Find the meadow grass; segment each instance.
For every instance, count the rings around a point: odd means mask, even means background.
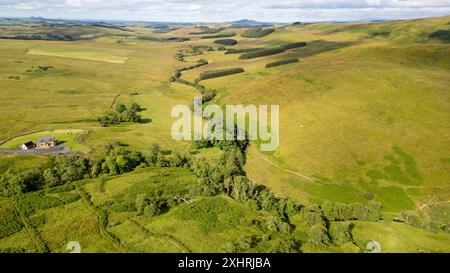
[[[111,63],[116,64],[122,64],[128,61],[133,52],[134,51],[123,49],[104,49],[100,48],[84,47],[80,45],[75,46],[69,45],[62,46],[61,44],[56,46],[51,46],[43,47],[45,46],[35,47],[31,49],[26,53],[33,55],[55,57],[67,58],[76,59],[87,60]]]
[[[166,150],[189,151],[191,143],[174,141],[170,136],[171,124],[175,121],[170,116],[172,107],[179,104],[190,105],[199,92],[193,88],[169,81],[175,70],[202,58],[210,62],[206,66],[183,72],[182,78],[192,81],[205,71],[234,67],[243,67],[246,73],[202,81],[206,87],[216,89],[219,96],[213,101],[220,104],[255,104],[280,105],[280,148],[273,153],[260,153],[257,143],[252,143],[245,168],[250,178],[258,184],[267,186],[279,196],[292,198],[302,204],[321,204],[326,201],[345,203],[366,203],[373,200],[381,202],[388,220],[405,211],[415,211],[422,219],[448,222],[449,178],[449,87],[450,51],[447,42],[429,36],[435,31],[448,29],[448,17],[420,20],[376,23],[314,24],[281,28],[267,36],[255,39],[240,37],[246,29],[230,29],[242,48],[268,48],[301,41],[308,42],[308,47],[289,50],[284,53],[251,60],[239,60],[239,54],[226,54],[218,51],[208,51],[198,56],[187,57],[185,64],[174,59],[178,51],[189,46],[213,45],[214,39],[193,38],[185,43],[149,41],[141,40],[138,36],[186,37],[196,28],[188,27],[158,35],[143,27],[134,27],[135,36],[127,38],[114,36],[118,31],[72,29],[79,34],[96,33],[96,39],[66,43],[62,42],[0,40],[0,84],[3,90],[0,105],[0,140],[23,135],[1,146],[16,148],[36,132],[62,133],[59,137],[75,150],[94,152],[108,142],[119,141],[146,154],[151,144],[158,143]],[[119,176],[84,181],[83,187],[91,196],[92,203],[109,212],[108,231],[118,237],[124,245],[138,252],[179,252],[176,246],[166,240],[144,236],[137,231],[130,220],[136,221],[151,233],[171,235],[194,252],[221,252],[222,245],[245,235],[262,234],[255,227],[244,224],[241,220],[258,219],[265,215],[223,196],[195,198],[155,217],[138,216],[133,212],[120,210],[135,201],[138,194],[159,190],[168,195],[189,195],[199,181],[185,169],[148,168]],[[80,241],[84,252],[113,252],[118,250],[100,235],[98,217],[80,200],[75,202],[35,212],[34,217],[45,217],[45,223],[37,227],[37,231],[53,252],[66,252],[65,245],[72,240]],[[357,222],[353,235],[360,249],[370,240],[380,241],[384,252],[448,252],[449,236],[386,221],[378,223]],[[126,123],[106,128],[97,123],[96,118],[110,109],[115,98],[117,103],[138,103],[145,109],[140,113],[146,122],[136,124]],[[40,166],[48,157],[0,155],[0,171],[25,169]],[[24,229],[0,240],[0,248],[14,246],[36,251],[32,239]],[[354,247],[317,249],[306,244],[301,249],[306,252],[328,252],[355,251]],[[287,58],[301,58],[297,63],[266,70],[264,65]],[[216,149],[209,149],[196,155],[214,161],[222,153]],[[72,128],[91,133],[81,142],[66,132]],[[299,225],[297,235],[303,239],[306,231]],[[0,204],[10,207],[9,201],[0,199]]]
[[[14,138],[0,145],[0,149],[17,149],[21,147],[21,145],[27,142],[32,141],[36,144],[39,139],[51,136],[56,138],[58,145],[62,145],[68,147],[73,151],[84,152],[89,152],[89,147],[80,143],[77,139],[80,135],[86,134],[86,131],[76,129],[72,130],[61,130],[47,131],[35,133]]]

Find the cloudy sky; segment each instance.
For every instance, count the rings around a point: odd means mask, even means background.
[[[380,19],[403,19],[450,15],[450,0],[444,0],[0,0],[0,17],[22,17],[37,16],[51,18],[89,19],[105,19],[186,22],[219,22],[243,19],[250,19],[275,22],[342,20]]]

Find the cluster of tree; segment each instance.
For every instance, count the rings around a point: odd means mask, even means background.
[[[199,78],[195,80],[197,81],[195,82],[199,82],[203,80],[226,76],[236,74],[245,72],[246,71],[242,68],[231,68],[227,69],[224,69],[212,71],[206,71],[200,74]]]
[[[249,59],[256,58],[273,55],[279,54],[284,52],[287,50],[300,47],[305,47],[307,44],[303,42],[297,42],[295,43],[291,43],[287,44],[277,47],[262,49],[241,54],[240,59]]]
[[[331,241],[336,244],[341,246],[350,243],[354,243],[353,235],[352,231],[353,233],[354,224],[350,222],[345,222],[341,223],[333,223],[329,229],[329,232]]]
[[[8,236],[18,232],[22,229],[23,225],[19,219],[19,216],[15,210],[7,210],[9,211],[4,211],[0,213],[0,239]]]
[[[251,59],[256,58],[273,55],[285,52],[285,49],[282,47],[273,47],[275,48],[270,48],[262,49],[254,51],[244,53],[240,55],[239,59]]]
[[[291,43],[282,45],[281,47],[285,49],[286,50],[302,47],[306,47],[308,45],[304,42],[294,42],[296,43]]]
[[[237,44],[239,42],[233,39],[218,39],[220,40],[215,40],[214,42],[215,44],[219,44],[229,46],[233,46]]]
[[[260,28],[253,28],[244,32],[241,36],[245,38],[260,38],[268,35],[274,32],[276,30],[273,28],[268,28],[264,29]]]
[[[158,191],[148,194],[144,193],[137,195],[135,203],[136,210],[138,215],[144,215],[150,217],[160,215],[162,211],[175,206],[175,201],[172,199],[167,200],[162,196],[162,192]]]
[[[127,28],[127,26],[123,26],[110,24],[104,23],[93,23],[92,26],[97,27],[110,29],[114,29],[123,31],[128,32],[135,32],[132,30]]]
[[[192,39],[185,37],[170,37],[164,40],[166,41],[170,41],[183,42],[189,41]]]
[[[134,103],[128,108],[123,104],[117,104],[114,111],[110,111],[106,113],[106,114],[102,116],[97,118],[98,122],[104,127],[106,127],[123,122],[130,122],[137,123],[141,122],[142,118],[138,113],[142,111],[142,109],[139,104]]]
[[[171,82],[175,82],[196,88],[201,94],[202,96],[202,103],[206,103],[212,100],[216,97],[217,93],[216,90],[212,89],[207,89],[202,85],[198,82],[191,82],[187,80],[181,78],[183,70],[184,71],[185,71],[197,68],[208,64],[208,61],[204,60],[205,59],[200,59],[197,63],[197,64],[191,66],[187,66],[176,70],[174,75],[172,76],[170,80]]]
[[[51,69],[55,68],[52,66],[38,66],[38,69],[34,70],[30,70],[32,69],[26,71],[27,73],[32,72],[47,71],[50,69]]]
[[[201,67],[202,66],[204,66],[208,64],[208,61],[203,59],[201,59],[197,61],[197,64],[180,68],[176,70],[174,75],[171,77],[170,81],[173,82],[178,81],[176,80],[181,79],[182,73],[184,71],[186,71]]]
[[[411,211],[404,211],[398,216],[394,218],[394,221],[406,224],[416,228],[421,228],[434,232],[445,232],[450,233],[450,224],[447,220],[447,223],[434,220],[429,221],[421,219],[420,218],[415,212]]]
[[[24,35],[10,36],[12,37],[6,36],[0,36],[0,39],[19,40],[34,40],[55,41],[74,41],[74,40],[70,35],[56,34],[47,33],[43,34],[35,34],[28,36]]]
[[[226,194],[238,202],[246,204],[254,209],[267,211],[277,215],[285,219],[297,213],[301,210],[301,205],[297,204],[291,200],[277,197],[268,189],[262,186],[255,185],[252,181],[247,178],[243,167],[245,163],[245,155],[238,147],[226,150],[215,166],[210,164],[206,160],[194,158],[190,164],[191,171],[200,178],[201,186],[199,189],[199,194],[207,196],[212,196],[220,194]]]
[[[288,64],[300,62],[298,58],[287,58],[289,59],[285,59],[277,61],[270,63],[265,66],[266,68],[270,68],[274,67]]]
[[[360,203],[345,204],[333,203],[329,202],[325,202],[321,207],[322,210],[326,218],[330,221],[348,221],[352,220],[375,221],[379,221],[382,217],[382,205],[377,202],[371,202],[366,205],[358,204]]]
[[[241,48],[237,49],[233,48],[229,48],[225,53],[226,54],[237,54],[251,52],[256,51],[262,49],[260,48]]]
[[[3,196],[10,196],[22,193],[26,193],[59,186],[84,179],[97,177],[103,174],[110,175],[120,174],[132,171],[138,166],[146,163],[146,158],[139,152],[127,150],[116,144],[112,144],[105,147],[105,156],[95,160],[76,156],[72,157],[60,156],[50,158],[45,167],[29,169],[23,171],[15,172],[8,171],[0,177],[0,190]]]
[[[204,30],[197,32],[190,32],[189,35],[202,35],[211,34],[215,34],[224,30],[226,29],[224,28],[216,28],[218,29],[205,28]]]
[[[227,38],[232,37],[236,35],[236,33],[232,32],[230,33],[218,34],[216,35],[202,36],[201,39],[214,39]]]
[[[308,236],[308,242],[312,245],[318,247],[324,247],[333,243],[337,245],[343,245],[349,243],[353,243],[353,237],[352,232],[354,225],[350,222],[344,222],[347,221],[357,220],[372,221],[380,221],[382,218],[382,207],[380,203],[376,202],[372,202],[367,205],[357,204],[342,204],[326,202],[321,206],[313,205],[302,210],[301,213],[303,222],[309,227]]]
[[[178,61],[183,62],[185,61],[185,57],[183,53],[182,52],[178,52],[180,53],[177,53],[176,58]]]

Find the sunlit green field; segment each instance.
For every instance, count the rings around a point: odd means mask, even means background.
[[[205,85],[219,89],[220,94],[218,101],[223,104],[280,104],[281,146],[275,153],[264,155],[254,146],[250,152],[247,170],[256,181],[269,186],[281,195],[293,197],[303,203],[319,203],[329,200],[337,202],[368,202],[367,194],[374,195],[392,216],[403,211],[415,211],[426,218],[433,214],[433,204],[439,205],[435,210],[450,210],[450,188],[447,182],[450,176],[446,159],[450,154],[448,121],[450,117],[448,89],[450,62],[449,45],[438,39],[427,38],[427,33],[440,29],[448,29],[447,18],[440,18],[409,22],[388,23],[379,25],[367,24],[353,26],[320,24],[301,27],[290,27],[265,37],[266,45],[297,40],[311,42],[312,46],[269,57],[240,61],[235,54],[222,56],[216,52],[206,55],[211,58],[211,68],[234,67],[240,66],[246,68],[247,73],[204,81]],[[264,70],[264,65],[272,60],[286,57],[300,56],[299,63]],[[335,44],[337,49],[327,50],[317,40],[348,43]],[[193,79],[209,66],[186,72],[186,78]],[[389,38],[370,37],[382,29],[391,33]],[[290,33],[289,39],[282,40],[286,32]]]
[[[86,60],[96,61],[117,64],[122,64],[126,62],[129,58],[133,51],[121,49],[108,49],[87,47],[64,45],[66,46],[58,45],[57,46],[47,47],[37,47],[30,49],[27,53],[31,55],[46,56],[66,58]]]
[[[62,145],[68,147],[73,151],[85,152],[89,152],[89,148],[82,144],[79,139],[80,136],[87,133],[82,130],[73,129],[75,130],[63,130],[47,131],[30,134],[14,138],[1,145],[0,144],[0,149],[15,149],[20,148],[22,144],[32,141],[36,143],[39,139],[47,137],[53,137],[58,141],[58,145]]]
[[[222,32],[235,32],[238,43],[232,48],[268,48],[301,41],[309,43],[307,47],[291,49],[279,54],[241,61],[238,54],[225,55],[223,51],[218,51],[213,39],[203,39],[189,33],[199,30],[192,26],[180,28],[169,33],[159,34],[146,27],[134,26],[131,33],[90,27],[70,28],[74,36],[95,35],[75,41],[0,40],[0,141],[5,141],[0,149],[15,149],[25,142],[52,135],[74,150],[91,155],[108,143],[119,142],[128,148],[147,154],[151,144],[157,143],[167,151],[189,151],[192,143],[174,141],[171,136],[171,110],[176,104],[191,105],[199,90],[169,80],[177,68],[194,64],[200,59],[208,60],[208,65],[182,72],[182,78],[193,82],[204,71],[242,67],[245,73],[202,81],[206,87],[215,89],[219,95],[212,102],[223,106],[227,104],[280,105],[280,148],[272,153],[260,153],[257,143],[252,143],[247,155],[246,172],[255,183],[266,186],[279,196],[291,198],[304,205],[322,204],[327,201],[342,203],[367,203],[378,200],[383,206],[383,221],[375,223],[356,221],[353,235],[357,246],[333,246],[318,248],[305,243],[300,250],[306,252],[363,252],[368,241],[376,240],[381,243],[383,252],[450,252],[450,234],[411,227],[391,221],[403,212],[414,212],[425,222],[434,221],[450,226],[450,85],[450,48],[447,40],[429,37],[432,32],[450,29],[448,17],[412,21],[338,24],[326,23],[279,27],[272,34],[259,38],[242,38],[243,29],[228,29]],[[90,195],[92,203],[110,212],[107,230],[119,238],[120,244],[110,243],[99,230],[99,220],[83,199],[35,212],[28,221],[42,221],[37,230],[52,252],[67,252],[66,243],[73,240],[81,242],[84,252],[180,252],[186,248],[193,252],[223,252],[225,244],[247,235],[263,235],[264,231],[247,224],[248,220],[261,220],[268,216],[267,212],[257,211],[226,196],[205,197],[197,195],[191,200],[155,217],[139,216],[123,208],[134,202],[138,194],[159,191],[172,194],[187,194],[199,181],[188,170],[176,168],[145,168],[123,175],[82,181],[77,184]],[[135,102],[142,106],[142,122],[102,127],[96,119],[119,103],[129,105]],[[49,157],[0,154],[0,173],[43,166]],[[18,232],[0,239],[0,249],[17,248],[38,251],[39,239],[24,227]],[[184,63],[175,59],[179,50],[205,45],[215,48],[199,55],[186,57]],[[197,156],[215,162],[220,152],[216,148],[198,151]],[[288,58],[299,58],[299,62],[267,69],[266,64]],[[0,196],[0,213],[14,210],[14,201]],[[299,219],[294,218],[295,235],[301,240],[305,239],[306,230]],[[2,36],[19,31],[29,32],[33,29],[1,29]],[[77,189],[63,193],[43,194],[62,199],[66,193],[77,195]],[[163,40],[172,37],[189,37],[190,41],[180,42]],[[161,236],[150,236],[142,233],[142,228]]]

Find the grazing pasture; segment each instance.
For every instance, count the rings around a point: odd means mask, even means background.
[[[381,242],[383,252],[449,252],[450,203],[449,170],[450,146],[449,112],[450,51],[447,37],[449,17],[416,20],[369,23],[327,23],[288,25],[272,28],[228,28],[220,23],[209,26],[177,25],[163,28],[139,25],[97,25],[54,27],[35,22],[19,23],[14,27],[0,27],[0,36],[30,35],[38,33],[62,34],[65,28],[74,39],[70,42],[60,41],[0,39],[0,131],[1,149],[17,148],[24,142],[51,135],[73,150],[86,153],[86,163],[103,158],[94,168],[97,177],[85,170],[78,178],[84,178],[62,185],[40,185],[39,191],[7,195],[10,183],[27,182],[32,175],[47,168],[50,156],[0,155],[0,182],[5,191],[0,193],[0,218],[5,227],[0,230],[0,251],[66,252],[67,241],[78,240],[86,252],[363,252],[368,241],[375,240]],[[208,96],[208,102],[222,105],[280,105],[280,148],[273,152],[261,153],[258,142],[252,142],[244,154],[231,154],[220,146],[201,149],[190,142],[173,140],[171,136],[172,108],[177,105],[192,105],[193,97]],[[328,226],[320,222],[320,212],[330,203],[362,209],[378,207],[380,215],[372,221],[347,219],[340,222],[332,220]],[[96,118],[133,102],[141,105],[140,122],[123,122],[103,128]],[[115,144],[119,150],[128,149],[142,153],[131,169],[124,155],[105,156],[105,149]],[[234,175],[220,185],[213,184],[224,176],[211,166],[221,162],[221,169],[231,168]],[[232,47],[215,44],[215,40],[230,37],[239,44]],[[284,207],[282,214],[271,206],[274,199]],[[41,180],[53,181],[52,168]],[[179,153],[189,155],[193,161],[184,162]],[[130,172],[113,173],[116,166]],[[69,181],[71,170],[62,169]],[[299,212],[294,203],[304,205]],[[261,196],[250,195],[260,189]],[[242,196],[251,196],[242,203]]]
[[[56,45],[54,46],[49,46],[45,47],[43,46],[30,49],[27,53],[31,55],[45,56],[66,58],[86,60],[96,61],[117,64],[122,64],[128,61],[133,52],[132,50],[120,49],[111,49],[99,48],[85,47],[78,45],[75,46],[71,45]]]

